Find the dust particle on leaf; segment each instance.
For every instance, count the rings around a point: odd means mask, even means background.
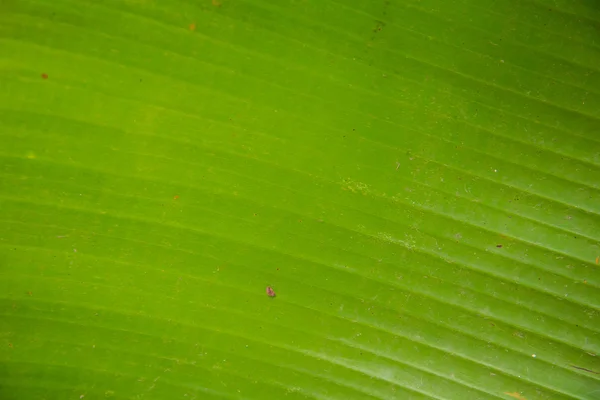
[[[497,248],[501,248],[504,246],[501,244],[496,245]]]
[[[269,297],[275,297],[276,295],[272,287],[268,286],[266,288],[266,292]]]

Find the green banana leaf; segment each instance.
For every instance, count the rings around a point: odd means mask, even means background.
[[[559,399],[600,399],[600,2],[586,0],[0,0],[0,294],[0,399]]]

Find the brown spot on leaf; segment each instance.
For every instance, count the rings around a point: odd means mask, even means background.
[[[216,7],[219,7],[223,4],[220,1],[216,0],[212,0],[212,5]]]
[[[48,79],[48,75],[46,73],[42,73],[41,76],[43,79]]]
[[[516,399],[521,400],[527,400],[527,399],[517,392],[506,392],[503,394],[505,394]]]
[[[504,246],[501,244],[496,245],[497,248],[501,248]]]
[[[600,374],[600,373],[597,372],[586,368],[577,366],[576,365],[572,365],[570,366],[576,369],[588,372],[594,374]]]
[[[189,30],[191,31],[195,31],[196,29],[196,25],[195,23],[191,23],[189,26]]]

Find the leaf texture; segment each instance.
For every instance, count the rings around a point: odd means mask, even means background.
[[[255,0],[9,0],[0,2],[0,218],[0,397],[4,399],[520,399],[600,399],[600,36],[600,8],[596,2],[580,0],[380,0],[374,1]]]

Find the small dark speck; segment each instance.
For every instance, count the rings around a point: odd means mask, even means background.
[[[42,73],[41,76],[43,79],[48,79],[48,75],[46,73]]]
[[[496,245],[497,248],[501,248],[504,246],[501,244]]]
[[[266,287],[266,292],[269,297],[276,297],[276,295],[273,289],[269,286]]]

